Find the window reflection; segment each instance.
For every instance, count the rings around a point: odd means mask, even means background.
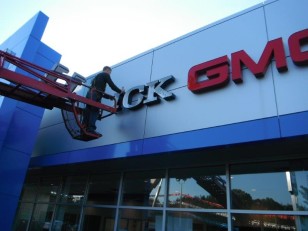
[[[201,231],[205,230],[216,231],[227,231],[228,227],[227,222],[227,214],[225,213],[208,213],[186,212],[168,212],[167,215],[167,224],[166,231]]]
[[[56,199],[59,193],[61,178],[59,177],[45,177],[47,178],[42,178],[42,179],[39,186],[37,201],[40,202],[56,202]]]
[[[119,231],[145,231],[143,230],[152,231],[161,231],[162,229],[162,211],[143,210],[127,209],[122,209],[121,211],[120,209],[120,214],[118,228]]]
[[[59,201],[66,203],[72,203],[79,204],[83,201],[84,197],[85,190],[87,179],[87,177],[75,176],[70,176],[72,177],[67,177],[65,180],[63,188],[60,195],[61,196],[61,200]]]
[[[232,213],[231,217],[233,229],[238,231],[265,230],[295,230],[308,230],[308,184],[307,160],[295,160],[291,161],[230,165],[230,190],[227,192],[227,183],[225,166],[147,171],[139,172],[127,172],[121,178],[122,172],[89,177],[83,176],[57,177],[47,177],[28,179],[24,186],[13,229],[14,231],[29,230],[44,230],[67,231],[82,230],[86,231],[99,230],[111,231],[116,228],[120,231],[161,231],[179,231],[227,230],[228,223],[226,211]],[[231,208],[225,204],[228,192],[231,200]],[[166,187],[165,175],[169,176],[167,190]],[[121,183],[122,187],[121,196],[118,195]],[[83,204],[84,196],[88,200]]]
[[[89,191],[87,199],[87,203],[90,204],[103,204],[110,205],[114,204],[114,206],[117,202],[120,178],[120,174],[107,174],[103,176],[96,176],[91,179],[89,186]]]
[[[20,231],[27,230],[28,225],[29,225],[32,212],[34,204],[30,203],[21,203],[18,208],[14,223],[13,230],[16,231]]]
[[[219,209],[226,208],[226,178],[224,175],[224,167],[216,167],[214,168],[200,168],[190,169],[170,170],[169,175],[170,176],[169,183],[168,207],[187,208],[208,208]]]
[[[112,231],[114,230],[115,220],[115,209],[103,208],[99,208],[87,207],[84,212],[84,216],[83,231],[97,231],[101,230],[108,231]]]
[[[56,215],[54,221],[53,220],[52,230],[59,231],[77,231],[78,229],[79,220],[81,209],[81,207],[79,206],[59,206],[57,209]]]
[[[286,179],[288,187],[288,190],[290,194],[292,205],[293,210],[295,210],[308,211],[308,171],[287,171],[286,174]]]
[[[289,230],[293,231],[308,230],[308,217],[302,217],[287,215],[282,215],[268,214],[264,215],[256,214],[232,214],[233,226],[233,230],[243,231],[250,230],[257,230],[255,231],[262,230],[272,231],[281,230],[279,231]]]
[[[307,195],[308,189],[307,182],[308,172],[304,170],[302,171],[285,171],[284,169],[290,169],[289,163],[286,167],[286,162],[281,162],[281,164],[277,163],[256,164],[245,166],[246,171],[243,171],[244,168],[240,169],[241,166],[231,166],[231,189],[232,209],[239,209],[264,210],[303,210],[307,211],[307,206],[308,200]],[[272,171],[265,172],[270,169]],[[275,171],[276,168],[280,171]]]
[[[155,171],[151,172],[126,173],[123,183],[123,192],[122,205],[148,206],[157,207],[162,207],[164,202],[164,193],[165,171]]]
[[[51,226],[51,220],[53,215],[54,207],[53,205],[45,204],[37,204],[34,211],[30,226],[30,230],[50,230]]]
[[[38,190],[39,182],[39,178],[33,177],[35,178],[28,178],[25,182],[21,195],[21,201],[26,202],[34,202],[35,200],[36,194]]]

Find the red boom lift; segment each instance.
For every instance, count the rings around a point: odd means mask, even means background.
[[[106,104],[94,101],[85,97],[81,96],[74,92],[77,86],[90,87],[84,84],[84,78],[75,73],[70,77],[62,72],[68,73],[68,70],[63,69],[64,67],[59,64],[52,70],[48,70],[6,52],[0,50],[0,95],[48,109],[58,108],[61,109],[62,115],[66,129],[74,139],[86,141],[93,140],[102,136],[87,132],[85,127],[82,123],[82,112],[85,106],[87,105],[98,108],[101,111],[99,120],[117,112],[118,108],[118,100],[113,96],[103,93],[103,98],[108,99],[110,103]],[[104,116],[102,116],[103,111],[109,112]]]

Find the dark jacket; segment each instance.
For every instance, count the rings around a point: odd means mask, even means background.
[[[104,72],[102,72],[98,74],[97,75],[93,80],[92,83],[92,87],[94,87],[99,91],[105,92],[106,86],[107,83],[111,88],[113,90],[118,93],[121,93],[121,89],[118,88],[113,82],[109,74]]]

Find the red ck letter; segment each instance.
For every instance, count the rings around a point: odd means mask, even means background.
[[[203,91],[207,91],[225,86],[229,81],[229,62],[227,56],[223,56],[194,66],[189,70],[188,75],[188,89],[196,93]],[[199,82],[200,76],[205,76],[208,78]]]

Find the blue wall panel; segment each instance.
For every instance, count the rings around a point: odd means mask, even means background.
[[[1,105],[0,103],[0,121],[1,125],[0,134],[0,204],[1,224],[0,222],[1,231],[10,231],[12,225],[20,194],[27,171],[33,148],[44,111],[44,109],[4,97]],[[40,41],[48,21],[48,17],[40,12],[31,19],[19,30],[2,44],[0,45],[0,49],[4,50],[8,49],[14,52],[18,56],[28,61],[47,68],[51,68],[54,64],[59,62],[61,56]]]
[[[5,99],[0,106],[0,147],[0,152],[4,143],[6,136],[8,130],[10,126],[10,122],[16,106],[17,102],[17,101],[9,99]]]
[[[126,142],[118,144],[102,146],[93,148],[76,150],[77,151],[65,152],[51,155],[32,157],[30,166],[50,166],[66,164],[72,164],[76,163],[92,161],[108,159],[134,156],[143,155],[142,149],[143,147],[143,140],[138,140],[130,142]]]
[[[29,162],[30,158],[29,157],[29,153],[19,152],[15,150],[4,147],[1,152],[0,159],[0,177],[1,181],[0,188],[0,194],[12,195],[18,198],[23,184],[25,175],[25,171],[28,167]]]
[[[252,121],[207,129],[202,129],[189,132],[180,133],[134,141],[85,149],[75,150],[75,151],[59,153],[51,155],[33,157],[31,160],[31,166],[49,166],[69,164],[116,158],[137,156],[157,153],[181,151],[185,150],[224,145],[262,140],[275,139],[280,137],[279,121],[277,117]]]
[[[18,103],[12,116],[10,124],[10,128],[7,133],[6,137],[5,146],[12,149],[26,153],[31,157],[33,147],[34,145],[37,134],[37,130],[40,125],[42,114],[42,108],[38,108],[41,110],[41,115],[40,117],[30,111],[32,107],[34,112],[36,108],[30,105],[28,104],[23,104],[21,108]]]
[[[286,137],[302,135],[307,135],[308,133],[308,112],[303,112],[301,113],[296,113],[289,115],[280,116],[280,122],[282,137]]]
[[[20,197],[4,194],[0,194],[0,199],[1,205],[0,210],[1,216],[0,223],[1,231],[12,231],[12,224],[14,220],[14,218],[17,206],[18,206],[18,198]]]
[[[192,149],[217,146],[218,145],[224,145],[248,142],[252,141],[265,140],[279,138],[280,136],[278,118],[269,118],[260,120],[246,122],[242,123],[232,124],[231,125],[199,130],[154,138],[146,139],[144,141],[143,154],[178,151]]]

